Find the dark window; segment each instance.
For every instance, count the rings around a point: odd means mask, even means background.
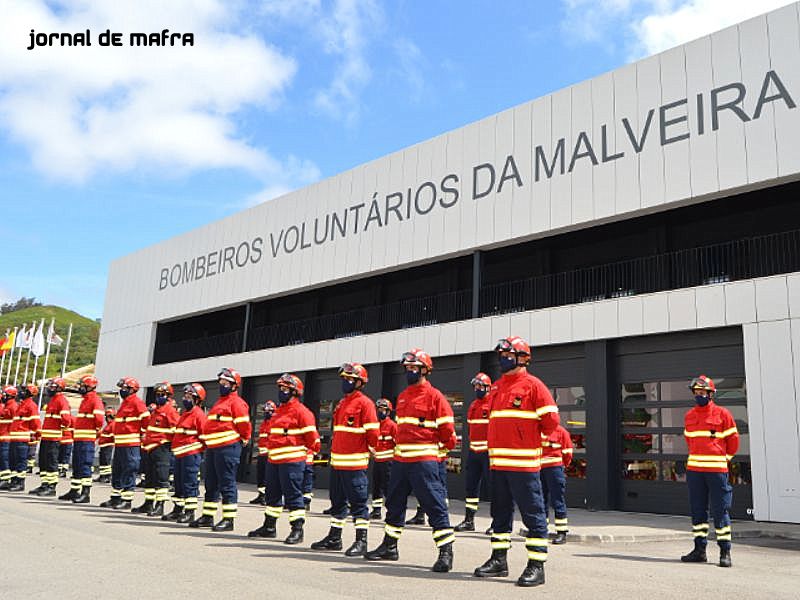
[[[240,352],[242,348],[245,321],[246,307],[241,306],[158,324],[154,351],[153,364],[161,364],[171,362]]]

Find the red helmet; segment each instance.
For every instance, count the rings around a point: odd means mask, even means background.
[[[353,379],[360,379],[364,384],[368,382],[368,373],[366,368],[361,363],[346,363],[341,365],[338,371],[339,377]]]
[[[376,402],[376,408],[391,411],[393,407],[391,401],[386,398],[379,398]]]
[[[531,350],[529,344],[522,338],[518,336],[511,336],[499,340],[494,350],[497,352],[512,352],[518,355],[524,355],[531,356]]]
[[[218,373],[217,378],[219,380],[224,380],[234,384],[237,388],[241,387],[241,383],[242,379],[238,371],[230,368],[224,368]]]
[[[132,377],[127,376],[120,379],[117,383],[117,387],[121,388],[128,388],[133,393],[139,392],[140,386],[138,380]]]
[[[712,394],[716,392],[715,384],[712,379],[705,375],[701,375],[693,379],[689,387],[692,390],[697,389],[701,389],[706,391]]]
[[[25,399],[31,397],[37,396],[39,393],[39,389],[37,385],[33,384],[22,384],[17,387],[18,396],[22,399]]]
[[[183,391],[184,396],[188,394],[192,396],[196,400],[203,402],[206,397],[206,392],[203,386],[199,383],[192,383],[184,386]]]
[[[277,379],[276,384],[280,387],[285,387],[291,390],[295,396],[302,396],[304,392],[304,384],[295,374],[285,373]]]
[[[66,382],[63,378],[59,377],[55,377],[47,380],[45,386],[50,390],[54,390],[58,392],[62,392],[66,387]]]
[[[415,365],[426,368],[430,372],[434,366],[430,355],[423,350],[418,348],[413,348],[409,351],[402,354],[401,361],[401,365]]]
[[[277,406],[275,402],[271,400],[267,400],[264,405],[264,410],[266,414],[270,414],[274,413],[277,408]]]
[[[478,372],[472,379],[469,384],[474,387],[481,386],[485,388],[491,388],[492,382],[489,376],[482,372]]]
[[[3,395],[6,399],[17,398],[17,388],[13,386],[7,385],[2,390]]]
[[[85,375],[79,379],[79,388],[84,388],[87,392],[95,389],[99,383],[95,375]]]
[[[154,386],[154,393],[157,395],[163,395],[169,397],[174,397],[174,391],[172,386],[169,382],[165,381],[160,383],[159,383]]]

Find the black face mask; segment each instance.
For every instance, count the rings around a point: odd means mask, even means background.
[[[385,420],[389,415],[389,413],[385,411],[378,411],[377,415],[380,420]]]
[[[156,405],[158,406],[162,406],[166,404],[169,398],[166,396],[156,396],[155,401]]]
[[[128,397],[132,394],[131,390],[125,389],[120,389],[119,394],[119,395],[122,399],[126,399]]]
[[[419,383],[420,379],[421,379],[422,375],[421,371],[413,371],[407,370],[405,373],[406,380],[409,385],[413,385]]]
[[[194,401],[191,399],[183,399],[182,402],[184,409],[188,411],[192,409],[194,405]]]
[[[516,357],[499,356],[499,364],[501,372],[505,373],[513,369],[517,366],[517,362]]]
[[[278,392],[278,404],[283,404],[291,400],[292,396],[292,391],[279,389]]]
[[[485,397],[487,393],[487,390],[483,389],[477,389],[479,390],[475,390],[475,396],[477,399],[481,399]]]
[[[352,379],[342,378],[341,387],[342,391],[345,395],[352,393],[355,389],[356,383]]]
[[[79,388],[79,393],[82,395],[86,395],[89,391],[89,390],[86,386],[82,385]]]
[[[232,389],[229,385],[225,384],[226,385],[220,384],[219,385],[219,395],[222,397],[229,395],[231,393]]]

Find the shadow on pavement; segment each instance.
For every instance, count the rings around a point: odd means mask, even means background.
[[[674,559],[634,555],[627,555],[603,553],[583,554],[577,553],[572,556],[578,557],[591,558],[606,558],[636,562],[650,562],[673,563],[680,563],[680,556]]]

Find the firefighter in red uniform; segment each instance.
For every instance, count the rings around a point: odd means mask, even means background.
[[[116,412],[113,408],[106,407],[105,412],[105,425],[101,431],[98,440],[99,455],[98,460],[98,477],[95,481],[101,483],[110,483],[112,472],[112,462],[114,447],[114,437],[113,432],[114,420]]]
[[[342,530],[349,510],[354,520],[356,536],[355,542],[345,551],[345,556],[363,556],[367,550],[367,539],[369,524],[367,469],[369,465],[369,449],[377,444],[379,425],[373,401],[360,391],[368,381],[368,370],[360,363],[348,363],[341,366],[338,372],[344,396],[337,405],[333,414],[333,437],[331,447],[330,499],[332,504],[330,529],[325,538],[311,545],[312,550],[342,550]]]
[[[236,476],[243,449],[249,441],[252,431],[248,405],[238,394],[242,382],[241,375],[233,369],[224,368],[218,373],[219,398],[210,411],[201,438],[206,447],[205,493],[202,516],[190,523],[190,527],[212,527],[213,531],[232,531],[238,508],[238,492]],[[213,524],[220,496],[222,497],[222,518],[218,523]]]
[[[392,467],[386,505],[387,509],[384,539],[378,547],[364,556],[369,560],[398,560],[398,540],[404,528],[407,497],[412,491],[427,515],[439,553],[432,570],[436,572],[446,572],[452,570],[454,533],[450,524],[446,501],[446,493],[439,470],[439,444],[450,450],[456,445],[453,411],[443,394],[429,383],[427,377],[433,369],[432,358],[421,349],[415,348],[403,354],[401,360],[409,386],[398,395],[396,412],[398,426],[395,451],[395,461]]]
[[[387,398],[381,398],[376,401],[377,415],[379,422],[379,428],[377,442],[370,450],[373,456],[372,485],[372,511],[369,519],[381,520],[382,516],[382,510],[387,492],[394,455],[395,442],[397,431],[397,423],[391,418],[392,404]]]
[[[91,474],[94,461],[95,443],[103,424],[103,417],[104,413],[102,401],[95,390],[99,380],[93,375],[85,375],[79,379],[79,391],[83,397],[74,421],[74,446],[72,458],[72,476],[69,493],[58,497],[62,500],[70,500],[78,504],[88,503],[90,499],[90,492],[92,484]]]
[[[150,414],[143,402],[136,394],[140,387],[139,381],[132,377],[124,377],[117,382],[121,403],[115,417],[113,426],[114,446],[112,473],[112,490],[110,499],[100,504],[101,507],[122,510],[129,510],[133,501],[136,479],[141,460],[141,436],[149,424]]]
[[[32,398],[39,394],[38,386],[31,384],[17,386],[17,398],[20,403],[14,416],[10,429],[10,467],[12,471],[12,480],[8,490],[12,492],[24,490],[28,464],[28,455],[31,441],[36,439],[40,428],[40,419],[38,407]]]
[[[169,499],[169,474],[171,450],[171,443],[179,417],[172,403],[174,392],[172,386],[167,382],[162,382],[154,386],[156,408],[152,413],[149,423],[142,440],[142,450],[148,455],[144,494],[145,499],[142,505],[132,509],[132,513],[140,513],[149,516],[164,516],[164,503]]]
[[[266,506],[266,472],[268,460],[268,442],[270,425],[270,421],[277,407],[273,401],[267,400],[264,405],[264,417],[259,427],[258,434],[257,482],[258,495],[249,503]]]
[[[70,413],[63,416],[63,425],[62,436],[59,442],[58,465],[58,475],[62,478],[66,477],[72,458],[74,442],[74,418]]]
[[[573,451],[573,446],[570,435],[560,424],[554,432],[547,436],[542,433],[542,455],[540,476],[546,516],[550,506],[554,511],[555,535],[552,539],[552,543],[558,545],[566,543],[567,539],[568,527],[567,507],[565,498],[566,478],[565,470],[571,463]]]
[[[319,452],[320,440],[316,427],[314,415],[300,400],[304,391],[304,384],[296,375],[285,373],[277,380],[278,392],[277,408],[271,420],[268,441],[268,460],[266,482],[266,499],[265,518],[262,526],[248,533],[249,537],[275,538],[277,534],[276,523],[284,507],[288,512],[291,530],[284,543],[297,544],[303,541],[303,529],[305,521],[305,508],[302,489],[307,454]]]
[[[528,531],[526,542],[528,561],[526,568],[516,582],[517,586],[528,587],[544,584],[544,563],[547,557],[548,531],[540,479],[542,435],[549,436],[559,424],[558,409],[546,385],[526,371],[531,359],[531,350],[526,341],[516,335],[499,341],[495,348],[499,355],[500,368],[503,374],[492,391],[487,438],[492,481],[491,509],[492,519],[492,556],[473,573],[478,577],[508,576],[507,556],[513,524],[514,504],[518,506],[524,524]]]
[[[172,440],[171,451],[175,458],[175,492],[173,498],[174,506],[171,513],[162,516],[162,520],[180,523],[190,523],[194,518],[198,504],[199,486],[198,477],[204,446],[199,437],[207,421],[202,405],[206,397],[206,391],[200,383],[184,385],[182,403],[183,411],[178,420]]]
[[[30,494],[45,497],[55,496],[59,473],[58,468],[59,443],[63,435],[63,431],[68,425],[70,414],[70,407],[63,392],[66,386],[65,381],[61,378],[52,378],[46,382],[45,389],[48,399],[41,431],[41,441],[39,455],[39,468],[41,480],[41,485],[28,493]]]
[[[470,383],[474,389],[475,399],[470,405],[467,415],[467,421],[469,429],[469,449],[466,466],[466,489],[465,506],[466,512],[464,521],[455,527],[455,531],[475,531],[474,518],[479,506],[481,484],[484,480],[491,487],[490,478],[489,461],[487,435],[489,419],[489,395],[492,385],[490,377],[484,373],[478,372],[472,379]]]
[[[16,400],[17,392],[16,388],[12,386],[6,386],[0,395],[0,399],[3,403],[0,407],[0,490],[8,490],[11,484],[12,474],[12,470],[10,460],[10,446],[11,440],[10,431],[17,409],[17,404]]]
[[[709,532],[708,509],[710,503],[715,526],[716,540],[720,549],[719,567],[731,567],[731,523],[729,513],[732,501],[732,488],[728,479],[728,464],[739,449],[739,436],[736,424],[730,411],[714,403],[716,389],[714,381],[702,374],[690,383],[696,406],[686,413],[684,433],[688,448],[687,470],[686,474],[692,518],[692,527],[694,538],[694,550],[680,558],[684,562],[706,562],[707,537]]]

